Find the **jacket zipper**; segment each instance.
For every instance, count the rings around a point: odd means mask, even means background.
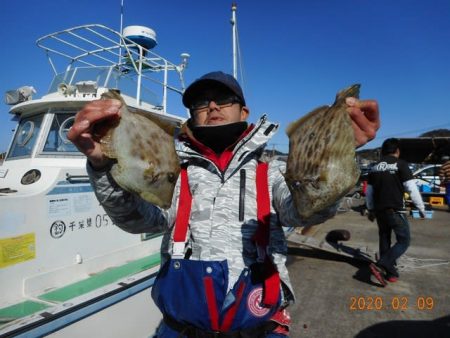
[[[246,175],[246,170],[241,168],[240,173],[240,186],[239,205],[239,220],[240,222],[244,221],[245,207],[245,195]]]
[[[222,173],[223,178],[225,178],[225,173],[227,170],[229,166],[237,154],[240,149],[257,133],[262,126],[266,120],[266,118],[262,116],[260,123],[257,125],[255,127],[249,135],[248,135],[242,140],[237,144],[232,157]],[[239,158],[239,160],[242,160],[243,156],[241,156],[247,153],[245,151]]]

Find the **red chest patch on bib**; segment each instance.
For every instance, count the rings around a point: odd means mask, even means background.
[[[269,308],[263,307],[261,303],[262,299],[262,294],[263,290],[262,287],[259,287],[250,292],[247,299],[247,306],[249,310],[254,316],[259,317],[265,316],[270,310]]]

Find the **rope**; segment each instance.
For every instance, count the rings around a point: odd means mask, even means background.
[[[424,259],[420,258],[410,257],[406,255],[402,255],[404,256],[401,256],[397,265],[397,269],[400,271],[404,271],[416,269],[426,268],[430,267],[450,264],[450,261],[442,259]]]

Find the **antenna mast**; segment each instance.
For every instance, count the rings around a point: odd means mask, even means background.
[[[124,10],[123,12],[124,6],[124,0],[121,0],[121,5],[120,22],[120,33],[122,36],[123,32],[123,14]]]
[[[233,76],[237,81],[237,37],[236,30],[237,32],[236,19],[236,15],[237,5],[234,1],[231,8],[232,14],[231,22],[232,28],[232,35],[233,55]]]
[[[120,35],[121,35],[119,43],[120,46],[122,45],[123,27],[123,18],[124,4],[124,0],[121,0],[120,18]],[[119,65],[121,64],[122,60],[122,52],[121,47],[119,47]]]

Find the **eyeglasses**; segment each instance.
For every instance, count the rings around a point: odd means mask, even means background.
[[[221,98],[213,98],[198,100],[191,104],[190,109],[191,110],[197,112],[202,112],[208,109],[209,105],[213,100],[220,109],[224,108],[229,107],[236,103],[241,103],[241,100],[236,96],[227,96],[229,97]]]

